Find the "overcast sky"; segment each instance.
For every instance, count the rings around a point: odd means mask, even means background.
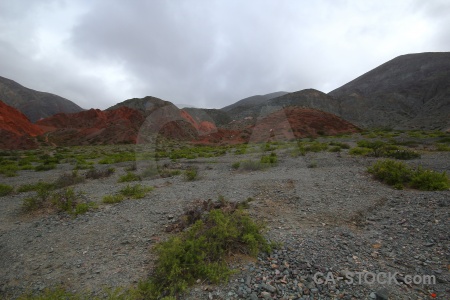
[[[150,95],[179,104],[187,104],[198,107],[219,108],[249,96],[279,91],[292,92],[308,88],[329,92],[375,67],[399,55],[410,53],[450,50],[450,1],[396,0],[353,1],[329,0],[318,1],[284,0],[89,0],[84,1],[46,0],[0,0],[0,76],[7,77],[29,88],[53,93],[68,98],[84,108],[105,108],[129,98]]]

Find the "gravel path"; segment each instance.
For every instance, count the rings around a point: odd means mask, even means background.
[[[39,290],[61,284],[73,291],[90,290],[100,295],[104,286],[128,286],[146,277],[152,266],[151,246],[166,237],[165,227],[194,200],[218,199],[219,194],[232,201],[240,201],[250,197],[254,198],[249,211],[253,217],[266,221],[268,228],[267,236],[274,241],[280,242],[284,245],[270,256],[261,255],[255,260],[243,257],[235,257],[229,262],[242,271],[231,279],[229,283],[217,286],[197,285],[186,295],[186,299],[389,299],[430,299],[431,293],[436,293],[439,299],[450,299],[450,191],[438,192],[424,192],[413,190],[395,190],[372,179],[365,169],[376,159],[351,157],[345,153],[308,153],[305,157],[291,158],[287,150],[278,150],[279,165],[264,171],[246,172],[231,170],[233,161],[260,155],[256,153],[242,156],[228,155],[214,159],[182,160],[179,165],[183,168],[194,165],[199,167],[200,179],[192,182],[185,182],[182,176],[144,180],[142,184],[157,187],[143,199],[125,201],[115,205],[100,205],[99,209],[75,218],[62,214],[46,214],[24,215],[20,210],[22,200],[31,193],[24,193],[0,198],[0,294],[17,296],[27,290]],[[315,283],[314,276],[317,272],[336,277],[347,275],[351,272],[398,272],[398,281],[405,280],[406,275],[434,275],[437,284],[349,284],[341,280],[324,284]],[[112,194],[126,184],[117,184],[118,177],[123,174],[126,163],[115,165],[117,172],[112,177],[96,180],[90,180],[76,186],[76,190],[83,191],[90,200],[100,202],[104,194]],[[52,180],[71,168],[61,164],[58,170],[39,173],[24,170],[16,178],[2,178],[3,183],[15,185],[36,182],[41,179]],[[421,159],[409,161],[412,165],[420,163],[429,168],[441,171],[450,171],[450,153],[425,153]],[[307,168],[314,161],[318,167]]]

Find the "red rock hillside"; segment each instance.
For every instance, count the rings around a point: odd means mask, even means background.
[[[144,116],[136,110],[125,107],[121,107],[117,109],[109,111],[103,111],[96,109],[69,114],[61,113],[39,121],[36,124],[45,131],[49,141],[58,145],[78,145],[101,144],[135,143],[138,130],[144,121]]]
[[[314,137],[321,135],[334,135],[348,133],[354,133],[360,131],[357,127],[349,122],[342,119],[333,114],[321,111],[316,109],[296,107],[288,107],[273,113],[258,121],[253,128],[250,141],[259,142],[267,141],[268,139],[277,140],[290,140],[295,138]]]
[[[199,135],[203,135],[213,131],[217,131],[215,125],[208,122],[196,122],[187,112],[180,110],[173,105],[167,105],[160,108],[148,116],[144,113],[138,110],[125,106],[121,106],[115,109],[103,111],[96,109],[71,114],[61,113],[39,121],[36,124],[45,131],[49,142],[58,145],[80,145],[105,144],[136,143],[139,137],[156,134],[172,139],[187,140],[195,140]]]
[[[42,129],[30,122],[24,114],[0,101],[0,149],[28,149],[37,147],[37,143],[33,137],[34,137],[43,133]]]

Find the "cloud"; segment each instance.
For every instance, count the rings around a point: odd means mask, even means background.
[[[55,93],[75,101],[82,106],[105,108],[125,99],[150,95],[174,102],[200,107],[222,107],[245,97],[277,91],[295,91],[306,88],[314,88],[328,92],[398,55],[426,51],[446,51],[450,43],[444,28],[449,27],[448,4],[444,1],[379,1],[371,2],[349,1],[300,1],[238,0],[142,1],[125,2],[117,0],[77,1],[52,0],[38,1],[17,0],[0,6],[0,47],[2,76],[8,77],[29,87]]]

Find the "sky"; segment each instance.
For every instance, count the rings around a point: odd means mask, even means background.
[[[436,0],[354,0],[170,0],[38,0],[0,0],[0,75],[33,89],[53,93],[66,98],[85,108],[98,108],[103,109],[130,98],[153,96],[184,106],[220,108],[247,97],[279,91],[293,92],[304,89],[313,88],[328,93],[383,63],[400,55],[410,53],[450,51],[450,0]]]

